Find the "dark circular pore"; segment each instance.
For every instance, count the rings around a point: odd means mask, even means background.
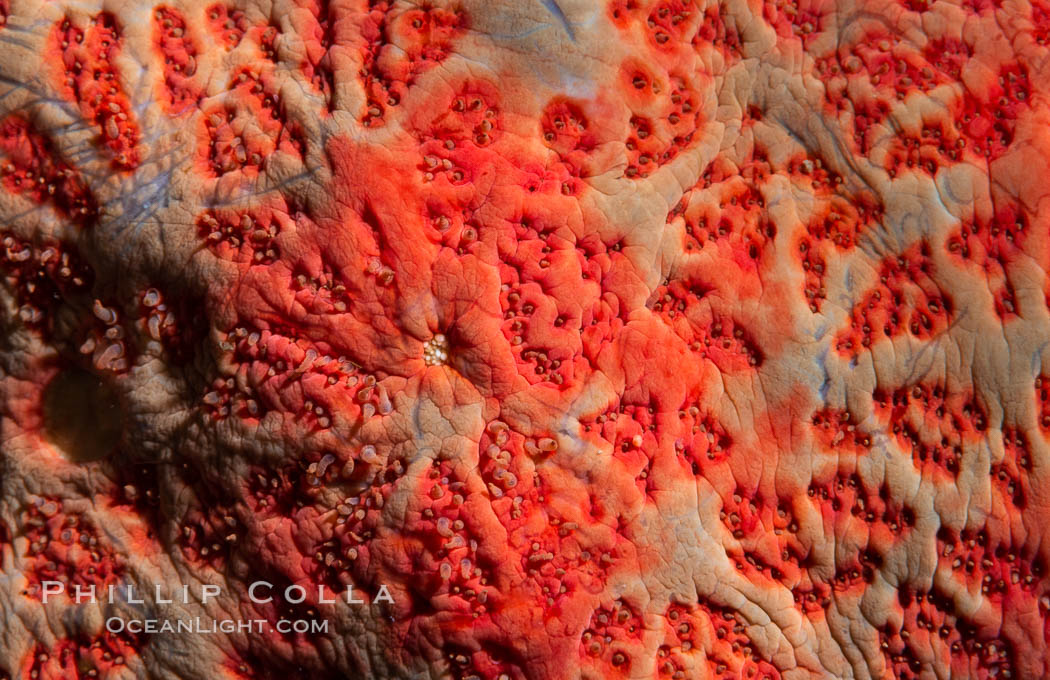
[[[113,388],[97,375],[78,367],[70,367],[64,369],[49,382],[44,393],[43,408],[45,437],[72,462],[89,462],[105,458],[115,450],[119,442],[123,428],[123,416],[118,397]]]

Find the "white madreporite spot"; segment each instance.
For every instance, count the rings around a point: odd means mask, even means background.
[[[433,366],[445,364],[448,358],[448,342],[446,338],[443,334],[437,334],[424,344],[424,360],[427,366]]]

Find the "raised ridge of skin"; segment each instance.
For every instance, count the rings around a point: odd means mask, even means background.
[[[1049,328],[1050,5],[1044,0],[763,1],[605,0],[261,0],[254,2],[0,0],[0,661],[0,679],[426,678],[539,680],[625,678],[1042,678],[1050,674],[1050,542],[1046,542],[1050,367],[1043,355]],[[327,620],[326,633],[135,634],[105,630],[107,618]],[[145,602],[75,603],[66,594],[44,600],[44,582],[77,587],[135,586]],[[254,582],[306,587],[306,601],[253,602],[247,588]],[[352,582],[365,605],[320,601]],[[160,602],[155,585],[191,592],[190,601]],[[394,603],[375,602],[382,584]]]

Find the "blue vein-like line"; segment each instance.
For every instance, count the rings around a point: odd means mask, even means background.
[[[575,42],[575,35],[571,25],[565,14],[558,4],[556,0],[540,0],[543,5],[553,16],[557,18],[572,41]]]

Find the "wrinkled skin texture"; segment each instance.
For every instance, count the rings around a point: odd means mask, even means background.
[[[1050,5],[1043,0],[820,2],[534,1],[281,0],[224,4],[0,1],[0,434],[1,673],[11,678],[808,678],[1039,678],[1050,672],[1046,466],[1050,433],[1047,205]],[[107,617],[328,620],[328,632],[135,635],[104,630]],[[78,586],[136,585],[145,603],[42,601],[43,581]],[[253,604],[245,588],[254,581],[309,586],[306,602]],[[340,592],[351,582],[366,605],[319,602],[316,586]],[[153,585],[190,586],[190,602],[160,603]],[[202,603],[201,585],[220,585],[221,596]],[[373,602],[384,584],[395,602]]]

